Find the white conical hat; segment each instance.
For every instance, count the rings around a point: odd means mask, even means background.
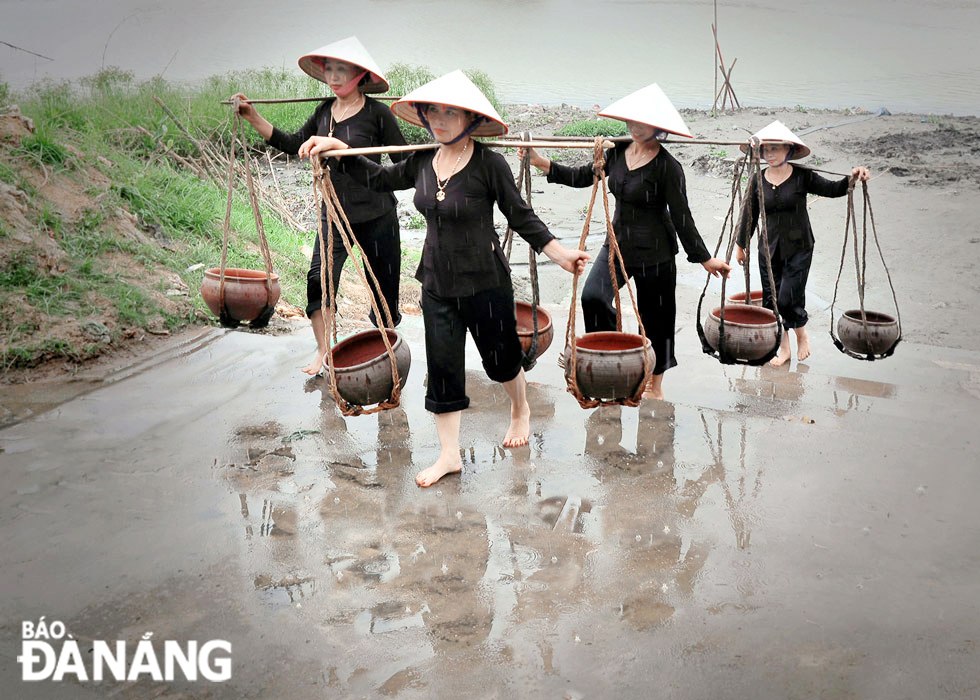
[[[470,133],[474,136],[496,136],[508,133],[508,128],[491,103],[475,84],[459,69],[429,82],[411,91],[393,104],[391,108],[398,117],[417,126],[423,126],[415,104],[437,104],[465,109],[483,116],[485,120]]]
[[[658,84],[654,83],[634,92],[610,105],[599,112],[599,116],[627,121],[633,121],[649,125],[661,130],[689,138],[693,137],[682,118]]]
[[[792,160],[804,158],[810,154],[810,149],[790,130],[783,124],[780,121],[776,120],[754,134],[752,138],[756,138],[763,143],[784,143],[795,147],[790,155],[788,159]],[[746,143],[739,147],[745,153],[749,153],[749,147]]]
[[[334,42],[302,56],[298,62],[301,69],[310,76],[322,82],[326,82],[320,60],[328,58],[345,61],[361,68],[369,72],[365,84],[360,86],[360,90],[365,93],[383,93],[388,91],[389,85],[384,75],[366,49],[356,37],[352,36],[342,40]]]

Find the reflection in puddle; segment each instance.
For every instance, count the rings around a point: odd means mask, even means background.
[[[294,577],[277,580],[272,579],[266,575],[255,576],[254,583],[255,589],[260,592],[263,601],[269,604],[277,605],[294,604],[311,598],[317,593],[317,584],[314,579],[307,577]]]
[[[454,658],[474,652],[505,663],[516,658],[546,674],[563,672],[601,625],[609,632],[656,629],[696,604],[706,566],[718,550],[748,551],[756,515],[752,508],[762,489],[763,471],[747,469],[746,418],[737,414],[680,408],[665,402],[644,402],[637,410],[603,406],[588,413],[537,386],[532,400],[540,410],[529,449],[503,449],[489,430],[465,432],[460,438],[466,472],[431,489],[419,490],[412,483],[414,451],[422,462],[438,447],[431,423],[412,429],[403,409],[344,420],[331,405],[325,408],[317,432],[272,423],[236,431],[251,468],[225,470],[246,524],[246,543],[254,532],[272,546],[249,546],[247,564],[264,603],[292,605],[297,614],[323,617],[337,632],[414,641],[402,667],[363,671],[374,689],[420,680],[408,658]],[[709,597],[715,610],[750,614],[761,567],[718,564],[712,573],[724,581],[724,596]],[[497,425],[503,396],[501,388],[476,382],[467,424]],[[585,429],[577,437],[567,429],[576,420]],[[724,527],[720,534],[709,527],[720,519]],[[286,445],[281,436],[301,435]]]

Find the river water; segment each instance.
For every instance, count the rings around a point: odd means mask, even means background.
[[[426,65],[439,74],[458,68],[484,69],[495,80],[503,101],[603,105],[651,82],[658,82],[679,107],[710,107],[714,94],[713,2],[541,0],[380,0],[292,1],[287,11],[274,4],[252,0],[167,0],[101,0],[95,4],[61,0],[0,0],[0,78],[19,88],[43,77],[76,78],[115,64],[143,78],[163,73],[170,80],[191,81],[216,73],[265,66],[295,67],[301,53],[355,33],[384,68],[397,61]],[[980,113],[980,53],[974,49],[973,35],[980,24],[980,3],[975,0],[825,0],[821,3],[765,0],[718,2],[718,28],[726,65],[738,58],[731,78],[742,105],[836,108],[857,107],[940,114],[973,115]]]

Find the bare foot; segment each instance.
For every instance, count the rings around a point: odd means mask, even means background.
[[[642,398],[647,399],[652,399],[663,400],[665,397],[662,386],[663,374],[658,375],[651,375],[651,376],[646,385],[642,394]]]
[[[782,365],[789,361],[791,356],[790,340],[788,331],[784,328],[779,348],[775,357],[770,360],[770,365],[777,367]]]
[[[515,416],[512,412],[511,422],[503,440],[503,447],[520,447],[528,444],[529,440],[529,430],[530,408],[525,402],[524,407]]]
[[[323,369],[323,363],[325,351],[317,350],[310,364],[301,371],[309,375],[318,375]]]
[[[415,480],[419,486],[426,488],[436,483],[446,474],[460,472],[462,469],[462,462],[458,453],[448,456],[441,455],[433,465],[428,468],[423,470],[416,475]]]
[[[804,327],[799,328],[795,329],[798,346],[798,360],[801,361],[805,360],[809,357],[811,353],[808,333]]]
[[[781,347],[776,356],[770,360],[770,365],[777,367],[781,366],[790,360],[791,354],[789,350],[785,350]]]

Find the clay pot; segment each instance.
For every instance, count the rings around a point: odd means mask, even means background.
[[[235,268],[225,268],[225,306],[229,317],[236,321],[251,321],[257,319],[268,305],[274,307],[280,296],[279,276],[273,272],[271,276],[271,300],[266,284],[267,277],[265,271],[260,271]],[[210,311],[220,317],[220,302],[219,297],[220,267],[206,270],[200,291]]]
[[[778,321],[774,313],[769,309],[745,304],[725,304],[725,343],[727,352],[738,360],[749,361],[758,360],[770,353],[776,347],[778,332]],[[703,326],[706,339],[710,346],[717,351],[719,346],[721,308],[717,307],[705,318]]]
[[[597,399],[622,399],[634,396],[644,379],[644,369],[643,350],[648,354],[651,368],[655,362],[655,355],[649,339],[635,334],[615,332],[593,332],[576,337],[576,382],[579,390],[584,396]],[[571,376],[571,346],[565,348],[565,379]]]
[[[842,344],[849,350],[855,353],[865,355],[879,355],[885,353],[893,347],[899,338],[899,327],[895,318],[887,314],[865,310],[865,317],[867,321],[867,332],[863,321],[860,310],[848,310],[838,319],[837,332]]]
[[[530,350],[534,336],[533,307],[529,303],[518,301],[516,307],[517,330],[523,351],[526,355]],[[537,306],[538,320],[538,342],[536,354],[528,359],[534,360],[543,355],[553,342],[554,330],[550,314],[543,307]]]
[[[762,290],[752,290],[750,293],[750,305],[762,307],[763,294]],[[746,295],[744,291],[730,295],[726,302],[741,304],[745,304]]]
[[[379,329],[369,329],[355,334],[337,343],[331,351],[335,367],[337,388],[342,397],[350,403],[361,406],[376,404],[390,399],[393,388],[390,359]],[[396,330],[387,329],[388,338],[394,352],[400,380],[400,388],[404,387],[411,365],[411,352],[408,344]],[[323,366],[325,379],[329,382],[329,372],[326,357]]]

